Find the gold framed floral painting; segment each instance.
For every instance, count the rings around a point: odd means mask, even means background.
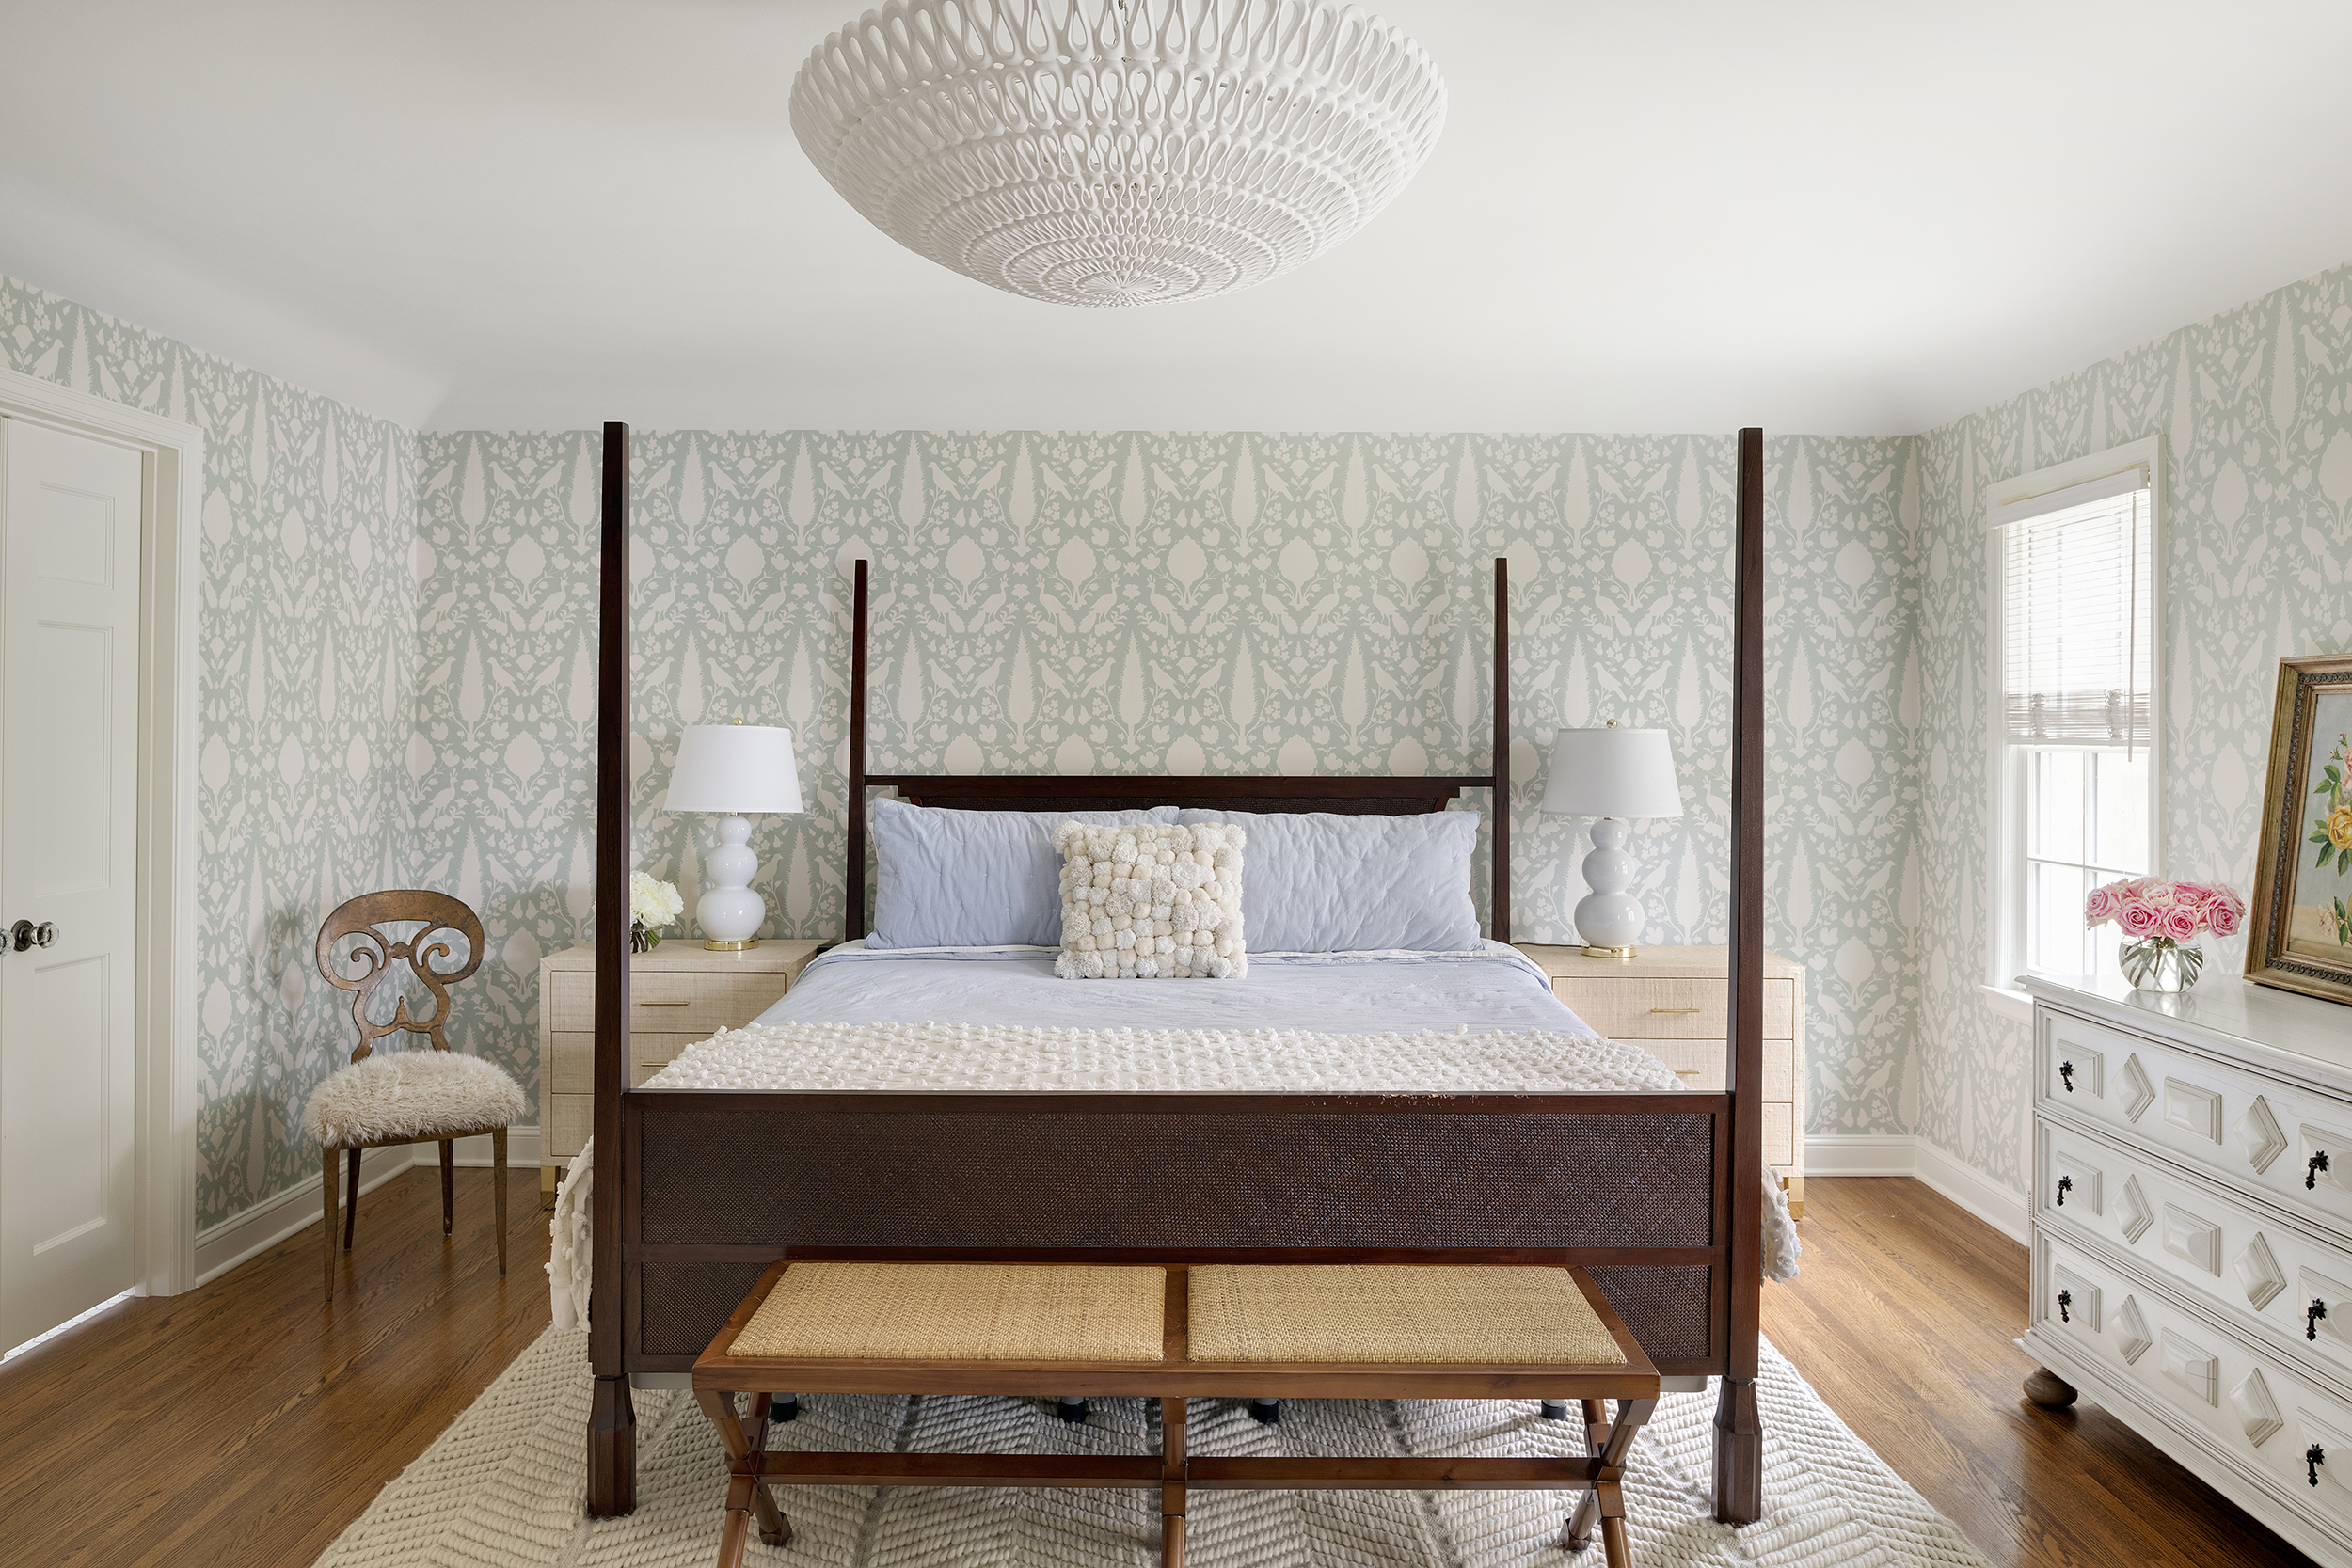
[[[2352,1005],[2352,656],[2293,657],[2280,662],[2247,961],[2247,976],[2256,982]]]

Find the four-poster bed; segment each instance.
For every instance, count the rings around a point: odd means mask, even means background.
[[[778,1259],[907,1258],[1168,1264],[1285,1261],[1538,1263],[1584,1267],[1654,1363],[1669,1378],[1720,1377],[1715,1513],[1734,1524],[1760,1515],[1760,1433],[1755,1402],[1762,1258],[1761,630],[1761,432],[1739,435],[1729,1092],[1138,1092],[628,1088],[628,431],[606,426],[598,775],[596,1091],[589,1512],[606,1517],[634,1508],[632,1377],[683,1374],[755,1281]],[[865,808],[869,785],[931,807],[1055,812],[1164,804],[1233,811],[1406,815],[1436,811],[1469,787],[1493,790],[1492,934],[1509,933],[1507,573],[1496,561],[1493,763],[1488,774],[1450,778],[1002,777],[866,773],[866,564],[857,562],[852,592],[847,935],[865,931]]]

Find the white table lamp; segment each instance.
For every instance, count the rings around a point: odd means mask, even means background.
[[[668,812],[721,814],[720,845],[707,859],[707,886],[694,911],[708,950],[738,951],[755,947],[765,914],[764,900],[750,885],[757,870],[757,860],[747,845],[752,826],[744,814],[797,814],[803,809],[789,730],[744,724],[739,718],[730,724],[692,725],[683,730],[666,800]]]
[[[1623,847],[1628,833],[1621,817],[1679,817],[1683,813],[1668,736],[1662,729],[1622,728],[1613,720],[1603,728],[1559,730],[1542,805],[1545,813],[1597,817],[1590,832],[1594,847],[1583,862],[1583,876],[1591,891],[1577,906],[1573,918],[1589,956],[1630,958],[1644,928],[1639,898],[1628,891],[1633,879],[1634,860]]]

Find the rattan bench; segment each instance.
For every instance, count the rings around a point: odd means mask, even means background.
[[[1188,1489],[1583,1490],[1563,1530],[1562,1544],[1581,1552],[1597,1527],[1609,1568],[1629,1568],[1620,1479],[1634,1437],[1658,1402],[1660,1374],[1582,1269],[1519,1265],[1202,1264],[1190,1267],[802,1260],[771,1266],[693,1366],[692,1385],[731,1461],[719,1568],[739,1568],[753,1526],[771,1546],[788,1543],[791,1526],[769,1491],[773,1484],[1121,1487],[1160,1491],[1164,1564],[1181,1568]],[[1187,1397],[1502,1398],[1582,1401],[1590,1452],[1582,1458],[1187,1457],[1184,1407]],[[787,1392],[1145,1396],[1161,1400],[1163,1441],[1159,1456],[768,1451],[772,1398]]]

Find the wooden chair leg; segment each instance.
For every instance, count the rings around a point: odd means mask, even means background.
[[[500,1275],[502,1279],[507,1275],[507,1160],[508,1130],[500,1127],[492,1132],[494,1159],[494,1216],[496,1227]]]
[[[347,1252],[352,1249],[356,1224],[356,1212],[360,1185],[362,1150],[355,1148],[348,1150],[348,1189],[343,1216],[342,1249]]]
[[[438,1142],[443,1212],[443,1230],[445,1237],[453,1234],[453,1140],[443,1139]]]
[[[322,1152],[324,1211],[322,1229],[323,1242],[325,1303],[331,1306],[334,1291],[338,1191],[338,1151],[328,1148]]]

